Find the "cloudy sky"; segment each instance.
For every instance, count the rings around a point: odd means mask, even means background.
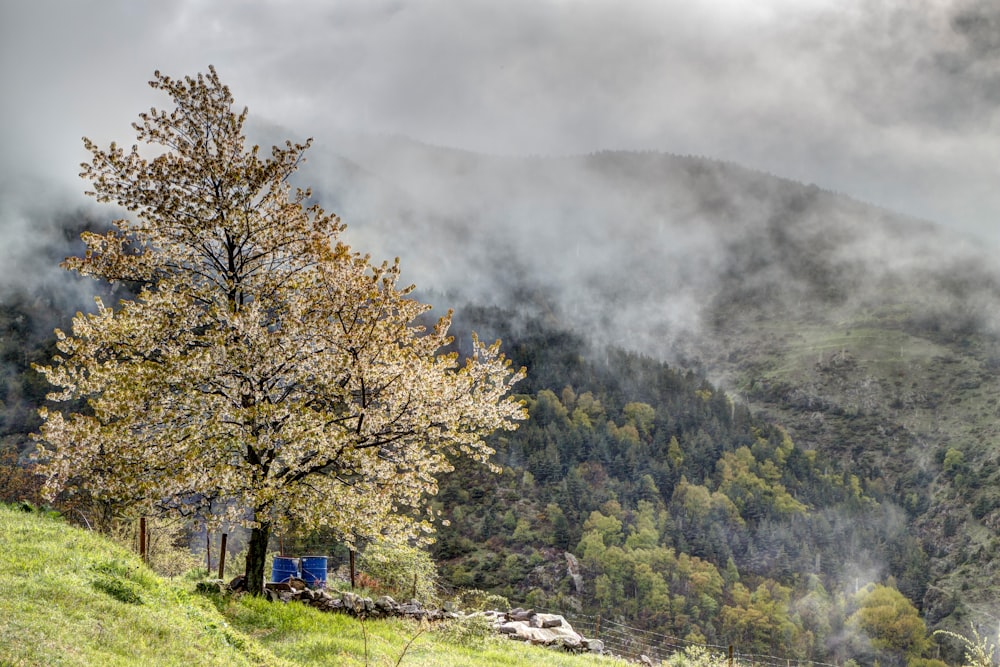
[[[214,65],[252,115],[286,129],[291,137],[314,135],[321,151],[324,136],[347,130],[405,135],[422,141],[490,153],[548,155],[608,149],[649,149],[719,158],[841,192],[909,214],[947,224],[960,233],[1000,240],[998,169],[1000,154],[1000,11],[992,0],[503,0],[310,0],[298,2],[225,0],[34,0],[0,3],[0,133],[0,183],[27,176],[50,179],[73,193],[82,189],[75,166],[85,157],[79,138],[131,140],[129,124],[145,107],[167,103],[145,85],[154,69],[181,76]]]

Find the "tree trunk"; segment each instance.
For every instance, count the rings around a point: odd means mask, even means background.
[[[252,529],[247,553],[245,574],[247,590],[250,594],[258,596],[263,595],[264,589],[265,566],[271,526],[270,523],[263,523]]]

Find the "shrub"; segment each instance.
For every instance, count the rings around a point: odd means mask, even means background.
[[[379,582],[383,591],[393,596],[402,598],[413,597],[426,604],[437,602],[438,577],[436,567],[434,562],[426,551],[404,543],[387,540],[382,540],[368,546],[360,556],[359,567],[370,577]]]
[[[459,609],[466,611],[485,611],[489,610],[502,611],[506,611],[510,610],[510,601],[505,597],[477,589],[467,589],[459,592],[454,598],[454,600]]]
[[[193,554],[188,546],[188,528],[182,520],[153,517],[149,517],[147,521],[148,540],[146,545],[147,563],[152,570],[163,576],[173,577],[182,575],[204,562],[204,558]],[[111,540],[128,549],[137,553],[139,549],[139,521],[131,519],[118,519],[108,522],[103,531]]]
[[[490,644],[505,641],[494,629],[493,619],[481,614],[466,615],[440,624],[436,632],[446,639],[449,643],[475,649],[481,649]]]
[[[934,636],[943,636],[959,640],[965,647],[965,667],[992,667],[994,663],[994,657],[996,646],[980,635],[976,628],[972,627],[972,639],[959,634],[945,630],[938,630],[934,632]]]
[[[681,651],[674,654],[662,663],[664,665],[668,667],[722,667],[728,664],[728,660],[725,656],[718,654],[713,654],[708,647],[690,646]]]

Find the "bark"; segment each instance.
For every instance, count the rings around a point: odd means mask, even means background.
[[[248,546],[245,574],[247,590],[252,595],[260,596],[264,594],[264,583],[267,549],[271,527],[270,523],[263,523],[252,529]]]

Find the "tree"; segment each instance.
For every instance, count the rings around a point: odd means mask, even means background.
[[[87,276],[130,284],[139,294],[114,310],[97,299],[96,312],[74,317],[71,336],[57,330],[59,353],[51,365],[37,368],[58,390],[49,396],[56,401],[87,400],[88,410],[72,414],[43,409],[39,440],[49,494],[75,483],[97,496],[130,503],[137,512],[171,511],[239,522],[252,529],[246,564],[248,587],[260,594],[269,533],[282,523],[331,528],[348,540],[389,535],[416,537],[432,529],[433,514],[423,500],[437,491],[437,478],[459,456],[487,463],[493,452],[483,438],[496,429],[515,429],[525,410],[508,392],[524,371],[513,371],[496,344],[486,346],[473,337],[473,354],[464,361],[440,349],[449,343],[450,312],[427,330],[418,320],[430,307],[410,298],[413,287],[398,287],[399,262],[376,264],[338,240],[345,225],[316,205],[305,206],[312,193],[291,188],[288,182],[310,144],[287,142],[262,160],[258,145],[248,148],[242,130],[248,111],[234,112],[232,95],[213,69],[179,81],[157,73],[149,85],[170,95],[177,107],[171,112],[152,109],[133,124],[140,142],[152,146],[152,156],[112,144],[105,150],[84,138],[93,160],[81,165],[98,201],[119,204],[133,216],[116,222],[107,234],[85,232],[86,256],[66,259],[64,266]]]
[[[847,620],[850,624],[864,632],[871,640],[872,648],[887,653],[891,663],[894,658],[898,664],[906,664],[907,660],[921,656],[930,646],[925,624],[915,606],[901,593],[893,587],[870,583],[855,596],[859,609]]]

